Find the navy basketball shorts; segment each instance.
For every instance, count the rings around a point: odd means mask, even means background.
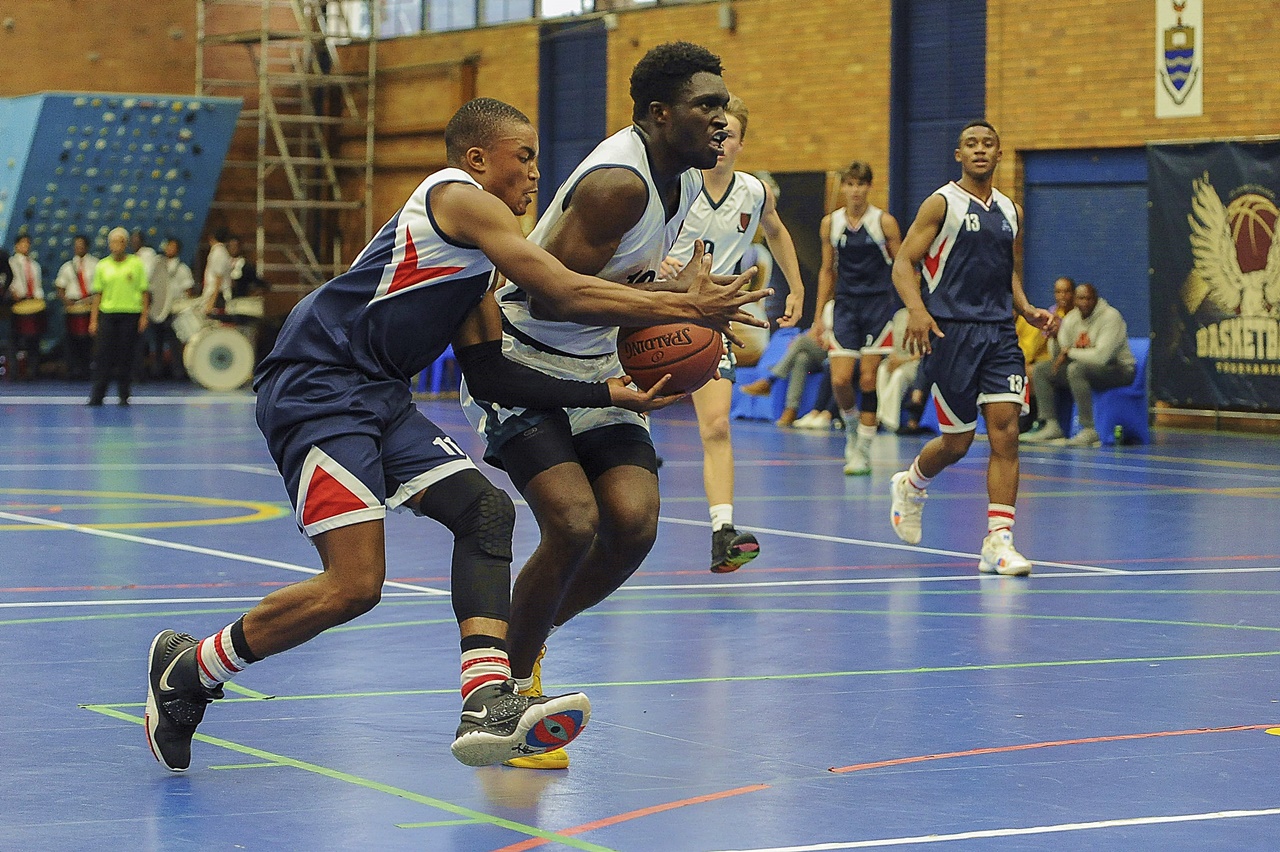
[[[259,382],[256,415],[270,452],[286,484],[299,528],[308,536],[356,523],[384,519],[387,508],[401,509],[412,496],[450,475],[477,466],[450,437],[421,413],[413,403],[409,387],[403,382],[375,379],[347,369],[326,365],[297,363],[277,365]]]
[[[924,358],[921,369],[926,387],[930,387],[941,432],[963,432],[975,430],[980,407],[986,403],[1009,402],[1026,405],[1025,361],[1018,343],[1014,322],[1011,317],[1008,322],[970,322],[939,320],[938,324],[945,336],[933,339],[931,352]]]
[[[841,296],[836,298],[833,317],[833,330],[836,346],[829,354],[834,356],[857,357],[862,354],[888,354],[892,348],[892,328],[895,306],[890,295],[886,293],[869,296]]]

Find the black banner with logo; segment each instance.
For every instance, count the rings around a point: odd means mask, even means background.
[[[1280,218],[1280,142],[1252,143],[1221,142],[1217,143],[1148,146],[1152,326],[1154,338],[1151,353],[1153,398],[1178,407],[1280,411],[1280,234],[1276,234]]]

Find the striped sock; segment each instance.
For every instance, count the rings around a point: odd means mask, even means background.
[[[988,534],[1001,529],[1012,529],[1014,525],[1016,508],[1012,505],[989,503],[988,508]]]
[[[908,472],[908,483],[914,488],[921,491],[925,490],[930,482],[932,481],[932,477],[926,477],[921,473],[919,465],[919,455],[913,461]]]
[[[499,683],[511,678],[511,670],[507,652],[499,648],[488,647],[463,650],[461,656],[461,690],[464,701],[474,690],[490,684]]]
[[[197,658],[199,675],[202,686],[208,689],[213,689],[232,678],[258,659],[249,649],[243,638],[243,617],[221,631],[200,641],[197,647]]]

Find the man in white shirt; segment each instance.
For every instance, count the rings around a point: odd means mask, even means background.
[[[78,380],[89,378],[93,340],[89,333],[89,323],[94,272],[98,259],[88,253],[89,243],[87,236],[77,235],[73,242],[74,257],[62,265],[55,280],[55,285],[64,304],[66,337],[65,341],[68,378]]]
[[[164,256],[158,257],[151,270],[150,281],[152,297],[149,310],[149,323],[145,339],[146,357],[144,369],[149,378],[186,378],[182,355],[183,343],[177,339],[173,326],[175,307],[179,301],[188,297],[195,286],[193,272],[180,258],[181,242],[176,238],[171,237],[163,243]]]
[[[225,244],[227,233],[225,228],[221,228],[208,236],[210,248],[205,265],[201,298],[204,313],[214,310],[218,296],[222,296],[224,304],[232,298],[232,288],[231,275],[232,259]]]
[[[9,261],[12,276],[9,287],[9,296],[13,303],[13,342],[15,354],[14,378],[33,380],[38,373],[40,354],[40,340],[47,328],[47,319],[43,304],[44,300],[41,265],[30,256],[31,240],[27,234],[21,234],[15,239],[14,252]],[[25,310],[24,301],[29,306],[36,306],[39,310],[31,311]]]

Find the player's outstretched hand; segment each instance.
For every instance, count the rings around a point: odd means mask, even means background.
[[[932,316],[923,308],[919,310],[911,310],[908,315],[908,320],[905,335],[904,348],[910,353],[928,354],[932,351],[931,334],[940,338],[945,336]]]
[[[681,273],[682,278],[692,273],[686,292],[700,318],[693,320],[696,324],[720,331],[734,344],[742,345],[741,341],[729,328],[731,321],[762,328],[769,326],[767,320],[755,317],[741,309],[744,305],[762,300],[773,294],[773,290],[768,288],[752,291],[746,289],[755,276],[756,267],[751,267],[738,276],[728,278],[728,283],[718,283],[710,273],[711,260],[709,255],[701,254],[696,243],[694,256]]]
[[[630,386],[630,376],[607,379],[612,402],[614,406],[642,414],[663,408],[682,398],[685,394],[676,394],[662,395],[662,391],[671,378],[670,374],[664,376],[647,391],[642,391]]]
[[[1034,326],[1042,330],[1046,336],[1055,335],[1059,328],[1060,320],[1056,313],[1040,308],[1032,307],[1024,314],[1024,318]]]

